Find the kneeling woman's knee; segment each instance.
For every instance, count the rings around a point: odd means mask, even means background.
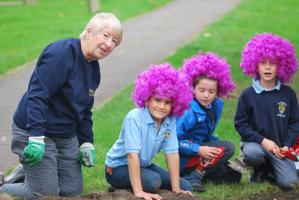
[[[69,186],[60,188],[60,190],[59,195],[65,197],[70,197],[77,196],[81,194],[83,189],[82,187],[82,183],[81,185],[78,184],[77,186],[71,185],[73,186],[67,187]]]

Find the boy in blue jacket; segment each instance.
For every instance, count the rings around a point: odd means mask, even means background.
[[[227,162],[234,152],[234,147],[232,143],[227,141],[221,141],[213,134],[221,115],[223,107],[223,100],[217,97],[227,96],[235,87],[230,75],[230,67],[225,60],[213,53],[208,52],[207,54],[200,53],[185,61],[181,71],[187,78],[190,86],[193,90],[194,99],[190,102],[190,109],[185,112],[177,121],[177,135],[179,142],[180,166],[181,175],[191,183],[194,191],[200,192],[204,191],[202,184],[203,179],[210,180],[216,183],[229,182],[238,182],[242,175],[227,166]]]
[[[246,45],[243,50],[242,55],[241,66],[245,74],[253,77],[252,85],[244,90],[239,99],[235,116],[235,127],[241,137],[242,143],[241,147],[244,157],[244,162],[248,165],[253,167],[253,172],[250,178],[251,183],[261,182],[270,178],[274,178],[279,187],[286,189],[291,189],[298,180],[294,163],[292,160],[286,158],[286,153],[294,143],[299,131],[299,114],[297,97],[293,89],[283,83],[289,82],[296,71],[298,64],[294,48],[290,42],[280,36],[269,33],[256,34]]]

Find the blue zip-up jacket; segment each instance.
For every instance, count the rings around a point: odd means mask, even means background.
[[[90,63],[85,59],[81,49],[81,44],[79,39],[70,38],[55,42],[46,47],[40,56],[37,62],[36,67],[31,77],[28,88],[21,100],[14,114],[14,123],[20,128],[29,131],[31,136],[45,136],[65,138],[73,137],[77,135],[80,143],[89,142],[93,143],[93,138],[91,112],[94,100],[94,91],[98,88],[100,81],[100,70],[98,60]]]
[[[216,118],[214,124],[207,115],[205,111],[201,108],[199,104],[195,99],[190,102],[190,109],[184,112],[183,116],[177,119],[177,134],[179,143],[180,165],[182,169],[184,166],[191,157],[198,155],[198,150],[201,144],[212,141],[216,141],[219,139],[212,135],[217,125],[220,118],[222,112],[223,104],[224,104],[222,100],[217,98],[211,103],[211,108],[215,113]]]

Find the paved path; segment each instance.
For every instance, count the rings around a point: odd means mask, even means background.
[[[164,58],[172,53],[179,47],[193,38],[209,24],[218,19],[239,3],[241,0],[174,0],[173,2],[163,7],[129,21],[124,24],[124,36],[122,44],[109,56],[100,61],[102,77],[101,84],[96,94],[96,99],[95,104],[96,106],[105,101],[114,95],[130,83],[132,83],[138,73],[147,68],[150,63],[158,63]],[[0,89],[1,93],[0,104],[0,170],[4,170],[16,163],[17,159],[15,155],[10,152],[11,129],[12,117],[14,111],[21,96],[25,90],[31,73],[33,69],[31,63],[29,67],[25,67],[0,79]]]

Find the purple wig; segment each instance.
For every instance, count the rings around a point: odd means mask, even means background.
[[[235,83],[231,80],[230,69],[230,65],[222,58],[216,54],[211,52],[207,52],[206,54],[200,52],[191,58],[184,60],[183,66],[180,70],[187,78],[189,82],[189,86],[193,88],[193,83],[199,76],[203,76],[212,79],[216,80],[218,84],[217,95],[219,97],[228,97],[229,93],[235,89]]]
[[[147,100],[149,100],[152,96],[156,96],[162,98],[168,98],[172,100],[172,108],[170,116],[180,116],[189,105],[189,103],[192,99],[192,93],[189,87],[185,78],[176,70],[169,64],[161,64],[159,65],[150,65],[150,68],[139,75],[135,82],[135,87],[132,93],[132,99],[134,100],[137,107],[144,107]]]
[[[258,69],[258,65],[261,60],[267,58],[273,61],[277,62],[277,79],[281,81],[282,83],[289,82],[296,71],[298,66],[298,64],[294,48],[292,44],[287,40],[277,35],[269,33],[265,33],[261,34],[256,34],[245,46],[242,52],[242,58],[240,66],[242,67],[244,73],[255,78],[259,78]]]

